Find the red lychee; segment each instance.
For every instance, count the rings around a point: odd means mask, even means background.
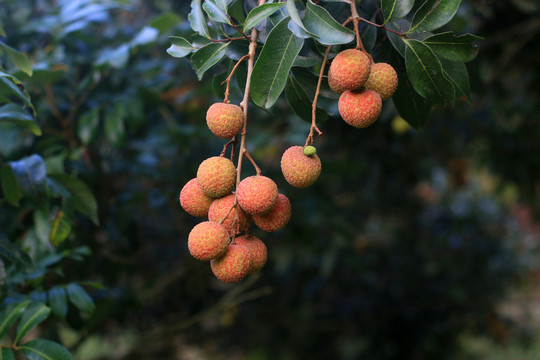
[[[233,104],[221,103],[216,103],[211,105],[207,112],[206,117],[207,124],[212,133],[221,138],[231,138],[241,130],[243,126],[243,110],[238,106]]]
[[[382,100],[380,96],[377,92],[370,90],[364,90],[360,92],[350,91],[345,91],[340,97],[338,104],[339,113],[348,124],[357,128],[365,128],[372,124],[379,117],[382,107]]]
[[[370,75],[364,86],[367,89],[375,91],[381,96],[382,100],[385,100],[392,96],[396,90],[398,85],[398,77],[396,72],[394,68],[390,65],[386,63],[374,63],[371,67]]]
[[[228,230],[231,235],[234,235],[235,230],[233,227],[236,217],[236,212],[238,209],[239,227],[240,232],[244,231],[248,228],[251,221],[250,217],[240,208],[233,209],[229,212],[233,205],[235,200],[235,195],[231,194],[222,198],[216,199],[212,202],[209,208],[208,215],[210,221],[218,222],[227,216],[222,225]]]
[[[261,215],[253,215],[253,219],[255,223],[260,229],[268,232],[272,232],[277,231],[283,228],[289,221],[291,217],[292,210],[290,201],[285,195],[279,194],[278,200],[276,204],[271,211],[265,214]]]
[[[210,205],[212,202],[212,198],[208,197],[202,190],[196,178],[189,180],[182,189],[180,193],[179,200],[182,207],[186,212],[193,216],[198,217],[203,217],[207,216]]]
[[[254,215],[263,214],[268,212],[273,208],[277,201],[278,197],[278,188],[274,181],[267,177],[260,175],[245,178],[239,184],[237,190],[237,200],[242,209],[248,213]]]
[[[362,51],[354,49],[348,49],[341,52],[335,57],[330,66],[328,74],[328,82],[332,90],[338,94],[348,90],[353,90],[358,89],[364,85],[370,74],[371,62],[367,55]]]
[[[251,252],[244,246],[235,244],[231,244],[227,249],[224,255],[210,262],[212,271],[218,280],[227,283],[236,283],[243,279],[248,273],[251,267],[252,257]]]
[[[201,188],[206,195],[212,198],[218,198],[230,193],[235,185],[236,177],[236,170],[232,161],[224,157],[216,156],[205,160],[200,164],[197,173],[197,178]]]
[[[298,188],[304,188],[313,184],[318,178],[321,172],[322,166],[320,159],[317,154],[309,155],[305,155],[303,146],[292,146],[285,151],[281,160],[281,167],[283,175],[289,184]]]
[[[229,233],[223,226],[215,222],[206,221],[196,225],[191,231],[188,237],[188,247],[192,256],[200,260],[211,260],[223,255],[230,243]]]
[[[248,235],[244,235],[235,239],[236,245],[240,245],[245,247],[251,252],[252,258],[251,266],[247,273],[250,274],[259,271],[265,264],[267,260],[267,249],[263,241],[258,238],[254,236]]]

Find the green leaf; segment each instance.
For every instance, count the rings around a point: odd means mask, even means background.
[[[23,195],[16,178],[9,164],[4,164],[0,169],[0,176],[1,188],[5,198],[12,206],[18,207],[21,199]]]
[[[35,110],[31,102],[29,93],[24,89],[24,85],[16,78],[4,72],[0,71],[0,98],[2,94],[7,97],[14,96],[21,100],[24,104],[31,108],[34,116],[36,116]]]
[[[59,286],[55,286],[49,290],[48,294],[49,304],[53,313],[60,319],[65,320],[67,314],[68,308],[67,295],[65,289]]]
[[[100,118],[99,109],[95,108],[85,113],[78,119],[77,124],[77,133],[81,141],[84,145],[88,145],[92,143],[95,139],[98,133],[99,127]]]
[[[213,0],[216,5],[224,12],[227,13],[228,11],[228,2],[231,2],[231,0]]]
[[[145,45],[151,43],[155,41],[159,35],[159,30],[155,28],[149,26],[145,26],[138,32],[130,42],[129,45],[132,47]]]
[[[32,64],[26,55],[12,48],[6,44],[0,41],[0,48],[4,49],[5,53],[13,64],[22,71],[29,76],[32,76]]]
[[[10,348],[1,348],[0,351],[0,360],[16,360],[16,359],[13,352]]]
[[[243,3],[243,1],[239,1],[237,0],[232,3],[228,10],[229,15],[238,21],[238,22],[243,23],[246,17],[244,10]]]
[[[118,69],[125,67],[129,59],[130,46],[127,44],[123,44],[115,48],[107,48],[101,51],[95,62],[96,65],[108,65],[113,68]]]
[[[25,300],[19,303],[9,304],[0,314],[0,339],[3,338],[9,329],[9,328],[25,311],[31,301],[29,300]]]
[[[55,342],[43,339],[35,339],[24,344],[20,346],[20,348],[28,358],[30,360],[73,360],[72,356],[66,348],[59,344]]]
[[[201,4],[201,0],[192,0],[191,5],[192,10],[188,15],[188,19],[190,23],[192,29],[203,37],[210,38],[209,32],[206,19],[203,12]]]
[[[57,246],[63,242],[67,237],[71,231],[71,224],[68,220],[64,212],[62,211],[58,211],[57,214],[51,224],[50,229],[49,237],[50,241],[53,246]]]
[[[406,46],[404,42],[404,38],[390,31],[386,31],[387,36],[395,50],[404,58],[405,56],[405,50]],[[405,32],[410,26],[410,22],[405,19],[401,19],[394,22],[390,23],[386,25],[386,27],[395,31],[400,32]]]
[[[206,13],[207,13],[211,20],[212,20],[219,23],[225,23],[229,25],[231,25],[231,23],[227,15],[216,3],[211,0],[207,0],[203,3],[202,7]]]
[[[432,106],[422,97],[416,92],[409,80],[402,71],[398,71],[398,88],[391,98],[399,115],[413,127],[418,130],[422,128],[427,120]]]
[[[414,15],[409,32],[416,31],[416,32],[431,31],[441,27],[449,22],[453,18],[457,11],[462,0],[426,0],[422,6],[418,9]]]
[[[172,12],[167,12],[158,16],[151,20],[148,25],[158,30],[161,36],[162,35],[173,28],[173,27],[182,22],[182,18],[176,14]]]
[[[286,4],[284,3],[272,3],[268,4],[265,4],[258,6],[252,10],[250,12],[245,20],[243,30],[244,32],[254,27],[262,20],[271,15],[281,8]]]
[[[174,57],[178,58],[182,58],[191,53],[194,48],[189,41],[181,37],[175,36],[170,36],[169,39],[172,45],[166,50],[168,54]]]
[[[303,121],[311,122],[312,118],[312,103],[306,94],[304,90],[300,84],[291,76],[289,76],[289,80],[285,89],[285,94],[287,101],[297,116],[298,115]],[[317,108],[316,113],[316,118],[317,122],[322,122],[327,120],[329,116],[323,109]]]
[[[305,15],[303,21],[304,25],[310,33],[314,34],[319,38],[317,39],[321,44],[328,45],[335,45],[348,43],[354,40],[355,36],[354,32],[338,23],[330,14],[327,10],[320,6],[315,4],[310,0],[308,0]]]
[[[429,46],[434,52],[438,56],[451,61],[465,62],[472,61],[478,53],[478,45],[474,43],[483,38],[470,34],[466,34],[458,36],[453,35],[451,32],[446,32],[430,36],[422,41],[423,43]]]
[[[197,75],[199,80],[201,80],[205,72],[222,59],[225,54],[227,46],[229,45],[229,42],[222,43],[211,43],[206,45],[201,48],[191,56],[191,62],[194,69]]]
[[[456,95],[455,94],[456,99],[461,99],[467,102],[471,103],[470,92],[470,83],[467,69],[464,63],[460,62],[454,62],[446,60],[441,60],[442,65],[443,69],[443,73],[446,78],[451,81],[455,89]]]
[[[417,40],[410,39],[404,41],[407,46],[405,53],[405,58],[407,74],[414,88],[421,96],[425,98],[431,103],[437,105],[443,105],[453,103],[455,99],[455,91],[453,85],[444,76],[442,69],[441,63],[428,46]]]
[[[97,225],[99,224],[97,213],[97,202],[86,184],[74,176],[65,174],[50,174],[49,177],[58,182],[70,192],[74,202],[75,209],[87,216]]]
[[[303,38],[313,37],[314,38],[319,38],[314,34],[310,33],[303,23],[301,19],[295,4],[295,0],[287,0],[287,8],[289,15],[291,19],[291,24],[288,24],[289,29],[297,36]],[[297,27],[292,26],[293,23]]]
[[[304,40],[295,36],[288,28],[289,18],[285,18],[278,23],[270,32],[266,42],[253,69],[251,81],[251,97],[255,104],[261,107],[268,109],[276,102],[283,90],[286,84],[289,72],[293,64],[295,59],[303,45]]]
[[[12,170],[23,193],[32,196],[38,196],[41,190],[46,183],[46,176],[47,172],[45,163],[43,159],[40,155],[34,154],[17,161],[10,162]]]
[[[391,21],[400,19],[406,16],[412,9],[414,5],[415,1],[413,0],[381,0],[381,9],[384,15],[385,23],[387,23]]]
[[[70,301],[82,312],[87,313],[91,313],[94,309],[94,303],[92,299],[84,289],[75,283],[70,283],[66,288]]]
[[[39,136],[42,134],[41,130],[39,126],[34,120],[33,116],[27,112],[24,108],[17,104],[13,103],[10,103],[0,107],[0,121],[6,121],[17,124],[17,125],[25,128],[29,128],[35,135]]]
[[[16,335],[15,339],[13,343],[18,344],[21,339],[25,336],[27,332],[45,320],[49,316],[50,312],[50,308],[41,303],[33,303],[27,309],[22,316],[21,320],[18,325],[16,331]]]
[[[7,37],[7,35],[4,30],[2,26],[0,24],[0,36]]]
[[[124,144],[125,138],[125,109],[121,103],[117,103],[114,108],[105,112],[104,121],[104,129],[105,135],[110,144],[114,147],[120,147]]]
[[[302,84],[305,89],[316,89],[318,81],[318,74],[313,73],[307,69],[299,68],[294,68],[292,71],[295,80]],[[333,92],[329,86],[326,78],[321,82],[320,95],[329,99],[339,99],[340,95]]]

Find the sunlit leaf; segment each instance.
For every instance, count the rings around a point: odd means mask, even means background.
[[[285,3],[273,3],[269,4],[265,4],[258,6],[252,10],[250,12],[246,18],[244,24],[243,32],[244,32],[254,27],[261,21],[274,13],[285,5]]]
[[[354,32],[338,23],[330,14],[327,10],[320,6],[315,4],[310,0],[308,0],[305,15],[303,21],[304,26],[310,33],[314,34],[318,37],[317,41],[325,45],[335,45],[348,43],[354,40],[355,36]]]
[[[195,70],[199,80],[201,80],[205,72],[222,59],[225,54],[227,46],[229,45],[229,42],[225,42],[221,43],[211,43],[206,45],[201,48],[191,56],[191,62],[194,69]]]

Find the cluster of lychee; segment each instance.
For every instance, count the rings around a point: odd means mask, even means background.
[[[197,259],[210,262],[212,272],[220,280],[227,283],[234,283],[240,281],[247,275],[258,271],[265,265],[267,258],[267,249],[263,241],[249,233],[250,223],[255,223],[258,228],[267,232],[274,232],[282,229],[290,221],[292,210],[291,203],[285,195],[279,193],[277,185],[272,179],[259,174],[247,177],[240,181],[236,189],[237,170],[233,162],[224,156],[215,156],[205,160],[199,165],[196,178],[190,180],[181,190],[179,200],[183,209],[191,215],[197,217],[208,217],[208,221],[201,222],[192,229],[188,237],[188,247],[191,255]],[[282,171],[286,180],[293,186],[301,188],[309,186],[317,180],[321,171],[321,163],[313,146],[292,146],[284,152],[281,163]],[[243,111],[238,105],[225,103],[215,103],[207,111],[207,125],[216,136],[223,138],[232,138],[243,128]]]
[[[336,55],[330,66],[328,74],[328,82],[331,89],[341,95],[338,104],[339,112],[344,121],[357,128],[366,128],[376,121],[382,111],[382,101],[387,99],[393,95],[397,88],[398,82],[398,77],[394,68],[386,63],[372,63],[372,59],[363,51],[355,49],[347,49]]]

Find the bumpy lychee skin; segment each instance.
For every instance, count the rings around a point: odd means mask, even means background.
[[[236,209],[229,211],[233,205],[235,200],[235,195],[231,194],[222,198],[216,199],[212,202],[209,208],[208,215],[209,220],[217,222],[221,221],[221,219],[225,218],[222,224],[229,232],[233,236],[235,231],[233,227],[236,217]],[[241,209],[238,209],[239,225],[240,225],[239,230],[244,231],[249,227],[251,218]]]
[[[328,74],[328,79],[329,85],[333,91],[339,94],[345,91],[358,89],[364,85],[370,75],[371,62],[367,55],[362,51],[354,49],[348,49],[341,52],[335,57],[330,66]]]
[[[219,280],[226,283],[236,283],[243,279],[251,268],[252,258],[251,252],[244,246],[235,244],[231,244],[228,248],[224,255],[210,262],[212,271]]]
[[[241,130],[243,126],[243,113],[240,107],[236,105],[224,103],[216,103],[211,105],[207,112],[206,117],[207,124],[212,133],[221,138],[231,138]]]
[[[183,209],[191,215],[197,217],[203,217],[207,216],[209,208],[211,204],[213,199],[207,196],[202,190],[196,178],[194,178],[187,183],[182,189],[180,193],[179,200],[181,205]]]
[[[364,90],[360,92],[346,91],[341,95],[338,104],[339,113],[348,124],[357,128],[365,128],[372,124],[379,117],[382,107],[382,101],[381,97],[377,92],[370,90]]]
[[[390,65],[386,63],[376,63],[371,65],[371,70],[370,75],[364,86],[367,89],[377,92],[381,97],[383,101],[391,97],[396,90],[398,85],[398,77],[396,72],[394,68]]]
[[[281,160],[281,166],[282,172],[287,182],[291,185],[298,188],[304,188],[313,184],[318,178],[321,172],[322,166],[320,159],[316,153],[310,156],[304,155],[304,148],[300,146],[292,146],[285,151]]]
[[[223,226],[215,222],[206,221],[196,225],[191,231],[188,237],[188,247],[192,256],[200,260],[207,261],[217,258],[224,254],[229,245],[230,241],[229,233],[227,231]]]
[[[278,200],[276,204],[272,210],[266,214],[260,215],[254,215],[253,219],[255,223],[260,229],[264,231],[271,232],[277,231],[285,227],[285,226],[289,221],[291,217],[292,209],[291,204],[288,198],[284,194],[279,194]]]
[[[260,175],[245,178],[239,184],[237,190],[237,199],[240,206],[244,211],[252,215],[257,215],[269,212],[276,204],[278,197],[278,188],[274,181],[267,177]]]
[[[236,245],[240,245],[245,247],[251,252],[252,258],[251,266],[248,271],[248,275],[249,274],[256,272],[263,268],[267,260],[267,250],[266,246],[263,241],[258,238],[254,236],[248,235],[244,235],[235,239]]]
[[[236,170],[232,161],[224,157],[215,156],[205,160],[200,164],[197,173],[197,178],[203,192],[208,196],[212,198],[218,198],[230,193],[235,185],[236,175]]]

